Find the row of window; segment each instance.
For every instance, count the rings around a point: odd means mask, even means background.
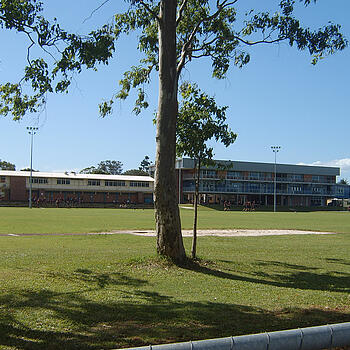
[[[48,184],[48,179],[46,178],[32,178],[32,183],[37,184]]]
[[[57,179],[57,184],[70,184],[70,179]]]
[[[130,187],[149,187],[149,183],[147,182],[138,182],[130,181]]]
[[[330,176],[316,175],[292,174],[281,173],[277,173],[276,176],[277,181],[305,182],[331,183],[335,183],[335,177]],[[235,179],[258,180],[272,180],[274,176],[274,173],[260,172],[253,172],[231,171],[226,171],[226,179]],[[219,178],[220,176],[216,170],[201,170],[201,178]]]
[[[104,186],[109,187],[125,187],[126,185],[126,181],[108,180],[104,181]],[[145,182],[139,181],[140,182],[130,181],[130,187],[148,187],[150,186],[149,182]],[[34,178],[36,177],[32,178],[32,183],[37,184],[48,184],[48,179],[46,178]],[[92,180],[88,180],[87,186],[100,186],[102,181],[98,180],[91,179]],[[57,178],[57,184],[60,185],[67,185],[71,184],[70,179],[63,179],[59,178],[58,180]]]
[[[207,192],[240,192],[263,193],[271,193],[274,191],[274,187],[273,183],[236,182],[226,181],[204,180],[200,182],[200,191]],[[276,189],[278,193],[295,194],[304,194],[327,195],[344,195],[345,192],[343,187],[333,186],[326,186],[294,185],[278,183]],[[194,180],[186,180],[183,185],[184,191],[194,191]]]

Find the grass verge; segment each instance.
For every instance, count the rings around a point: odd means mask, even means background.
[[[180,267],[174,266],[154,255],[155,238],[128,235],[108,236],[64,236],[0,237],[0,349],[107,349],[228,336],[340,322],[350,321],[350,262],[348,255],[350,244],[350,235],[251,237],[199,237],[199,263]],[[189,251],[190,239],[185,239],[186,247]]]

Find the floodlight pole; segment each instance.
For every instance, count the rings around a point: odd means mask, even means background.
[[[277,172],[276,163],[276,158],[277,154],[281,148],[280,146],[271,146],[272,151],[273,151],[275,156],[274,169],[274,212],[276,212],[276,179]]]
[[[29,208],[32,208],[32,168],[33,150],[33,138],[36,133],[38,129],[38,127],[27,127],[27,129],[30,136],[31,134],[31,142],[30,161],[30,170],[29,189]]]

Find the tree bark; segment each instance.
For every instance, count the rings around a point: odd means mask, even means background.
[[[176,149],[176,124],[178,109],[177,93],[178,89],[176,48],[176,20],[177,0],[161,0],[160,5],[159,38],[159,95],[157,121],[156,144],[155,198],[155,210],[157,241],[157,252],[161,255],[165,256],[179,263],[185,259],[185,252],[182,238],[180,217],[176,192],[176,175],[175,171]]]

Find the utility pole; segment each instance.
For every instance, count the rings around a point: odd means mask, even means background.
[[[281,148],[280,146],[271,146],[272,151],[273,151],[275,156],[274,169],[274,212],[276,212],[276,179],[277,172],[276,165],[276,158],[277,154]]]
[[[33,138],[36,133],[38,129],[38,127],[27,127],[27,129],[30,136],[31,134],[31,141],[30,160],[30,170],[29,189],[29,208],[32,208],[32,168],[33,150]]]

